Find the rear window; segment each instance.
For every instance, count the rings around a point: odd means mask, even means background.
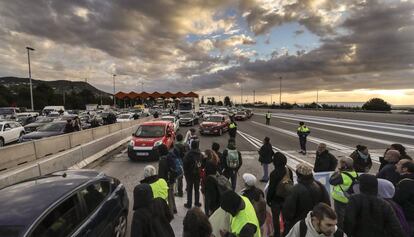
[[[0,226],[0,236],[3,237],[16,237],[21,235],[23,230],[23,227],[21,226]]]
[[[159,126],[141,125],[137,130],[135,134],[136,137],[144,137],[148,138],[157,137],[162,137],[165,135],[165,131],[164,126]]]
[[[40,127],[38,131],[47,132],[58,132],[63,130],[66,124],[64,123],[49,123],[47,124],[46,124]]]

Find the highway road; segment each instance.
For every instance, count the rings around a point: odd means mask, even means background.
[[[289,158],[288,164],[293,168],[300,162],[307,162],[313,166],[316,146],[322,142],[327,144],[330,151],[339,158],[350,155],[357,144],[367,145],[375,164],[370,173],[376,173],[378,168],[378,158],[391,143],[400,143],[408,148],[408,153],[414,158],[414,126],[411,122],[413,115],[379,114],[349,113],[343,112],[305,111],[286,111],[274,110],[270,126],[265,125],[263,111],[256,111],[252,119],[238,122],[238,134],[236,138],[237,146],[242,153],[244,164],[240,173],[249,172],[255,174],[260,180],[262,173],[258,158],[257,151],[264,137],[268,135],[275,150],[283,151]],[[102,171],[109,175],[119,178],[128,190],[131,208],[133,202],[132,193],[133,189],[143,177],[143,169],[145,165],[150,164],[157,166],[157,162],[132,162],[128,160],[125,145],[105,158],[89,167]],[[304,121],[312,131],[308,139],[308,154],[305,156],[298,153],[299,147],[296,131],[299,121]],[[186,198],[176,198],[178,213],[172,223],[177,236],[182,236],[182,221],[186,211],[183,207]],[[202,150],[208,149],[214,141],[218,142],[223,149],[227,143],[228,133],[220,137],[214,136],[202,136],[200,145]],[[185,134],[189,128],[181,127],[180,133]],[[242,189],[239,176],[238,190]],[[129,213],[129,223],[132,217],[132,212]],[[258,184],[263,188],[265,184]]]

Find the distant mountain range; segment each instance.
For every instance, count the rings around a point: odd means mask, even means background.
[[[80,81],[69,81],[65,80],[47,81],[32,79],[33,87],[41,83],[45,83],[54,89],[56,93],[61,94],[65,91],[66,93],[70,93],[72,91],[79,92],[83,90],[83,89],[87,89],[91,91],[96,96],[110,96],[111,94],[105,92],[98,89],[86,82]],[[9,88],[11,87],[25,85],[29,86],[29,78],[7,77],[0,77],[0,84],[4,86]]]

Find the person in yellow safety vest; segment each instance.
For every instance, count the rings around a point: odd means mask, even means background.
[[[270,125],[271,114],[269,110],[265,115],[266,119],[266,125]]]
[[[353,167],[353,159],[346,157],[340,159],[338,165],[338,171],[333,174],[330,178],[329,182],[333,187],[331,195],[334,201],[335,210],[337,214],[338,220],[338,227],[343,229],[343,225],[346,207],[349,201],[349,197],[353,192],[353,186],[355,183],[358,176]]]
[[[220,205],[223,210],[231,214],[230,227],[230,231],[220,231],[221,237],[261,237],[260,227],[255,210],[253,206],[247,197],[241,196],[233,191],[230,190],[223,193]]]
[[[231,138],[235,139],[237,132],[237,125],[234,120],[232,116],[230,119],[231,119],[229,126],[229,130],[228,130],[230,138]]]
[[[163,179],[157,176],[155,167],[151,165],[147,165],[144,169],[144,179],[140,181],[142,182],[140,183],[146,183],[150,185],[153,193],[153,197],[156,198],[161,198],[165,200],[168,204],[168,190],[169,188],[167,182]]]
[[[306,155],[306,143],[307,137],[310,133],[310,129],[303,123],[305,122],[300,122],[298,127],[297,132],[299,139],[301,151],[299,153]]]

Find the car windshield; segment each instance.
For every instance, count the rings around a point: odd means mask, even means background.
[[[161,118],[161,120],[174,122],[174,118],[172,117],[165,117]]]
[[[0,115],[7,115],[15,113],[13,112],[15,111],[11,108],[0,108]]]
[[[123,114],[125,115],[121,115],[117,118],[122,119],[129,119],[130,117],[130,115],[128,114]]]
[[[49,117],[56,118],[60,116],[58,113],[52,113],[47,116]]]
[[[187,114],[182,114],[181,117],[184,118],[192,118],[193,116],[193,115],[189,113]]]
[[[5,237],[16,237],[21,236],[23,229],[23,227],[21,226],[0,226],[0,236]]]
[[[140,126],[137,130],[135,134],[136,137],[145,137],[149,138],[154,137],[160,137],[164,136],[164,126],[151,126],[148,125],[144,126]]]
[[[57,132],[62,131],[66,124],[64,123],[48,123],[50,124],[46,124],[40,127],[38,131],[45,132]]]
[[[191,110],[192,108],[192,103],[180,103],[179,105],[179,109],[182,110]]]
[[[217,116],[209,116],[206,120],[206,121],[213,122],[219,122],[223,121],[223,117]]]

